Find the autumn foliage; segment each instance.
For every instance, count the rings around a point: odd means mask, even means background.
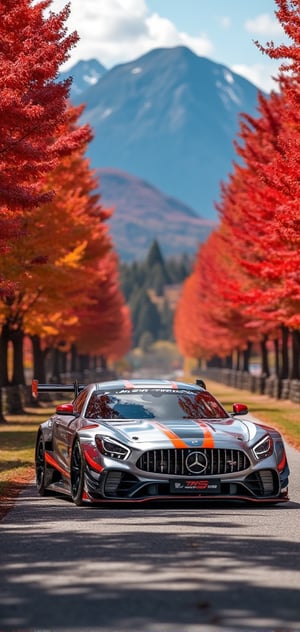
[[[235,144],[238,157],[227,183],[222,185],[220,200],[217,206],[221,225],[199,251],[192,280],[186,282],[178,307],[175,322],[175,335],[183,352],[194,357],[225,357],[236,349],[244,349],[250,341],[259,343],[264,337],[279,338],[283,330],[292,331],[298,340],[300,328],[300,212],[299,208],[300,190],[300,112],[299,108],[300,90],[300,62],[299,47],[300,1],[276,0],[277,8],[276,14],[291,41],[289,46],[276,46],[272,43],[260,48],[271,57],[283,60],[277,80],[280,91],[271,93],[269,97],[258,95],[257,118],[242,114],[238,139]],[[190,314],[197,315],[198,329],[193,327],[190,335],[186,324],[190,319]],[[297,375],[300,370],[298,357]]]
[[[61,158],[57,166],[45,177],[45,186],[56,190],[56,196],[46,204],[23,210],[20,223],[22,236],[14,240],[2,261],[1,267],[15,285],[14,290],[4,297],[2,311],[3,331],[7,331],[12,341],[17,338],[17,333],[38,336],[44,347],[62,346],[62,341],[64,349],[76,344],[81,352],[107,357],[122,355],[130,345],[130,328],[118,284],[116,255],[112,252],[112,246],[106,223],[111,212],[102,208],[97,190],[98,182],[85,156],[86,144],[84,141],[81,146],[68,155]],[[75,128],[82,109],[69,106],[65,128]],[[114,329],[109,336],[109,327]],[[4,382],[9,380],[5,373]],[[121,345],[116,349],[117,340]]]
[[[41,191],[40,184],[41,176],[53,168],[61,155],[70,153],[84,132],[82,128],[63,134],[57,134],[58,127],[65,122],[67,100],[69,93],[70,81],[61,82],[57,80],[60,65],[68,59],[70,49],[74,46],[78,38],[76,32],[66,36],[65,22],[69,14],[68,5],[57,15],[50,13],[49,17],[45,17],[45,11],[51,4],[50,0],[34,4],[28,0],[7,0],[0,2],[0,38],[1,44],[0,67],[0,89],[1,93],[0,114],[0,204],[11,207],[30,206],[49,199],[49,192]]]
[[[54,347],[68,349],[75,346],[86,353],[100,354],[105,358],[122,356],[130,346],[130,321],[118,284],[118,261],[112,245],[107,223],[112,211],[103,208],[100,202],[99,183],[85,155],[88,144],[92,138],[90,126],[79,124],[83,107],[72,107],[68,100],[70,80],[59,82],[58,77],[60,65],[68,58],[70,49],[76,44],[78,37],[76,33],[67,34],[65,23],[70,11],[69,4],[58,14],[51,12],[51,0],[34,3],[30,0],[0,1],[0,83],[1,93],[0,116],[0,313],[0,384],[24,384],[22,349],[24,335],[29,336],[35,342],[34,349],[45,350]],[[8,346],[13,345],[13,375],[8,375]],[[111,334],[110,327],[116,328],[117,333]]]
[[[70,49],[76,44],[78,37],[76,33],[66,34],[65,22],[69,14],[68,4],[57,16],[52,11],[46,18],[46,9],[50,9],[50,0],[33,4],[30,0],[0,2],[0,90],[1,94],[0,113],[0,252],[7,252],[10,242],[15,236],[20,227],[19,218],[23,208],[31,208],[52,198],[55,192],[42,186],[44,175],[53,169],[63,155],[70,154],[83,140],[87,142],[90,137],[90,129],[86,126],[80,126],[73,130],[62,131],[66,119],[70,80],[62,82],[57,81],[60,64],[68,59]],[[0,278],[0,293],[4,292],[9,280],[1,273]]]
[[[121,357],[129,351],[131,343],[131,322],[129,310],[125,303],[119,287],[118,266],[118,260],[116,255],[111,253],[102,258],[97,267],[97,279],[88,293],[89,302],[77,312],[78,319],[74,330],[79,352],[83,354],[103,356],[109,359],[115,359]]]

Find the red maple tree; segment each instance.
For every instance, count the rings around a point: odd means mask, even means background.
[[[131,318],[120,289],[118,269],[118,256],[112,251],[102,258],[98,265],[97,272],[98,278],[88,293],[89,303],[77,312],[78,320],[73,329],[74,339],[78,352],[96,356],[101,356],[107,360],[122,358],[131,347]]]
[[[46,10],[52,5],[50,0],[32,4],[31,0],[7,0],[0,2],[0,38],[1,44],[0,67],[0,89],[1,93],[0,114],[0,205],[6,204],[10,207],[31,206],[42,202],[49,198],[48,193],[40,190],[41,176],[54,167],[59,156],[72,150],[77,137],[81,135],[81,130],[58,137],[56,128],[65,121],[70,84],[70,80],[57,81],[60,65],[68,59],[70,49],[74,46],[78,39],[77,33],[66,34],[65,24],[70,10],[69,4],[57,15],[51,12],[46,16]]]
[[[253,331],[248,325],[248,319],[233,299],[236,291],[245,280],[244,276],[241,271],[236,268],[231,252],[228,248],[223,228],[213,232],[205,243],[200,248],[197,256],[193,273],[184,285],[183,291],[176,311],[175,322],[175,336],[180,347],[184,354],[196,358],[200,358],[208,360],[215,356],[222,358],[227,358],[232,355],[233,350],[244,351],[247,347],[250,340],[255,338]]]
[[[197,277],[209,279],[213,302],[202,302],[202,311],[208,310],[211,315],[206,319],[207,323],[215,321],[214,340],[218,340],[217,328],[222,335],[222,319],[218,324],[214,311],[219,304],[228,331],[226,340],[234,343],[235,326],[231,316],[239,311],[243,314],[242,330],[260,332],[262,342],[270,335],[275,338],[281,330],[286,340],[286,330],[290,329],[299,334],[300,326],[300,218],[299,210],[300,184],[300,115],[299,111],[300,87],[299,27],[300,23],[299,0],[275,0],[278,7],[277,16],[291,41],[290,45],[275,46],[272,42],[261,49],[272,57],[284,59],[278,77],[279,93],[272,93],[269,97],[259,96],[257,117],[242,115],[239,138],[235,145],[241,161],[234,163],[228,182],[221,187],[221,199],[217,206],[221,222],[222,237],[227,243],[227,250],[215,243],[215,253],[209,246],[202,249],[198,259]],[[207,338],[202,336],[206,354],[211,347],[212,338],[209,327]],[[229,276],[226,261],[229,252],[232,264]],[[201,280],[201,295],[205,296],[205,289]],[[224,275],[222,284],[217,280],[220,273]],[[221,343],[219,355],[223,355]],[[184,310],[187,317],[188,306]]]
[[[44,187],[57,190],[54,198],[46,204],[24,209],[19,217],[22,236],[14,240],[5,256],[0,254],[0,265],[5,277],[11,279],[14,285],[9,295],[4,296],[0,305],[1,343],[3,352],[0,379],[4,384],[9,382],[7,366],[7,347],[10,340],[13,345],[13,383],[17,384],[24,383],[22,355],[23,334],[27,334],[60,343],[64,336],[67,341],[69,328],[77,319],[76,310],[89,301],[88,291],[98,280],[97,267],[100,261],[111,249],[112,245],[105,220],[110,212],[102,208],[98,191],[99,184],[85,156],[86,148],[85,136],[83,136],[80,147],[76,147],[70,155],[61,157],[57,166],[45,176]],[[60,126],[58,133],[76,130],[82,109],[69,106],[67,113],[66,122]]]
[[[16,237],[21,224],[20,219],[23,208],[30,208],[50,200],[55,192],[42,186],[44,175],[54,168],[61,156],[68,154],[85,139],[87,141],[90,136],[90,129],[85,126],[62,133],[63,125],[67,118],[68,98],[71,78],[65,81],[58,81],[59,66],[68,59],[70,50],[77,42],[78,36],[75,32],[67,35],[65,23],[71,10],[69,4],[57,15],[50,11],[51,0],[46,0],[33,4],[31,0],[0,0],[0,89],[1,93],[0,112],[0,252],[8,251],[11,243]],[[1,294],[9,292],[12,286],[11,280],[2,276],[0,282]]]

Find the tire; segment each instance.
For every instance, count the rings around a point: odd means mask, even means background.
[[[76,439],[73,447],[71,459],[71,494],[73,502],[78,506],[84,505],[82,498],[83,491],[84,485],[84,460],[80,444],[80,440]]]
[[[45,496],[47,493],[46,487],[47,471],[45,459],[45,450],[43,437],[41,433],[38,438],[36,450],[36,457],[35,461],[36,471],[36,485],[38,492],[40,496]]]

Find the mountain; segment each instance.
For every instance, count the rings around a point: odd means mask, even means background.
[[[201,218],[190,208],[174,198],[165,195],[148,183],[130,174],[111,168],[102,168],[97,170],[100,182],[101,203],[104,208],[114,208],[113,216],[109,221],[109,230],[121,261],[128,262],[144,260],[147,253],[153,241],[157,240],[165,258],[176,257],[184,253],[193,256],[201,242],[205,241],[211,231],[215,226],[215,222]]]
[[[81,95],[87,91],[91,86],[95,85],[100,78],[107,72],[105,67],[95,59],[92,59],[87,61],[79,61],[68,71],[60,72],[59,79],[61,81],[71,76],[73,80],[70,91],[70,97],[73,102]]]
[[[214,204],[219,198],[220,182],[226,180],[236,156],[233,145],[239,126],[239,115],[242,111],[255,116],[257,103],[257,88],[248,81],[222,65],[198,56],[185,47],[155,49],[132,62],[119,65],[107,71],[92,85],[75,99],[76,103],[86,102],[86,109],[82,119],[91,123],[95,136],[88,150],[93,168],[112,167],[131,173],[148,182],[165,193],[181,200],[203,217],[217,219]]]

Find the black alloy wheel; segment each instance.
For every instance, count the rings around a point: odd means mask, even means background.
[[[84,461],[80,444],[80,440],[76,439],[73,447],[71,461],[71,494],[73,502],[78,506],[83,504],[82,496],[84,484]]]
[[[46,488],[45,486],[46,474],[45,451],[43,438],[41,433],[38,439],[36,451],[36,484],[39,495],[44,496],[46,493]]]

